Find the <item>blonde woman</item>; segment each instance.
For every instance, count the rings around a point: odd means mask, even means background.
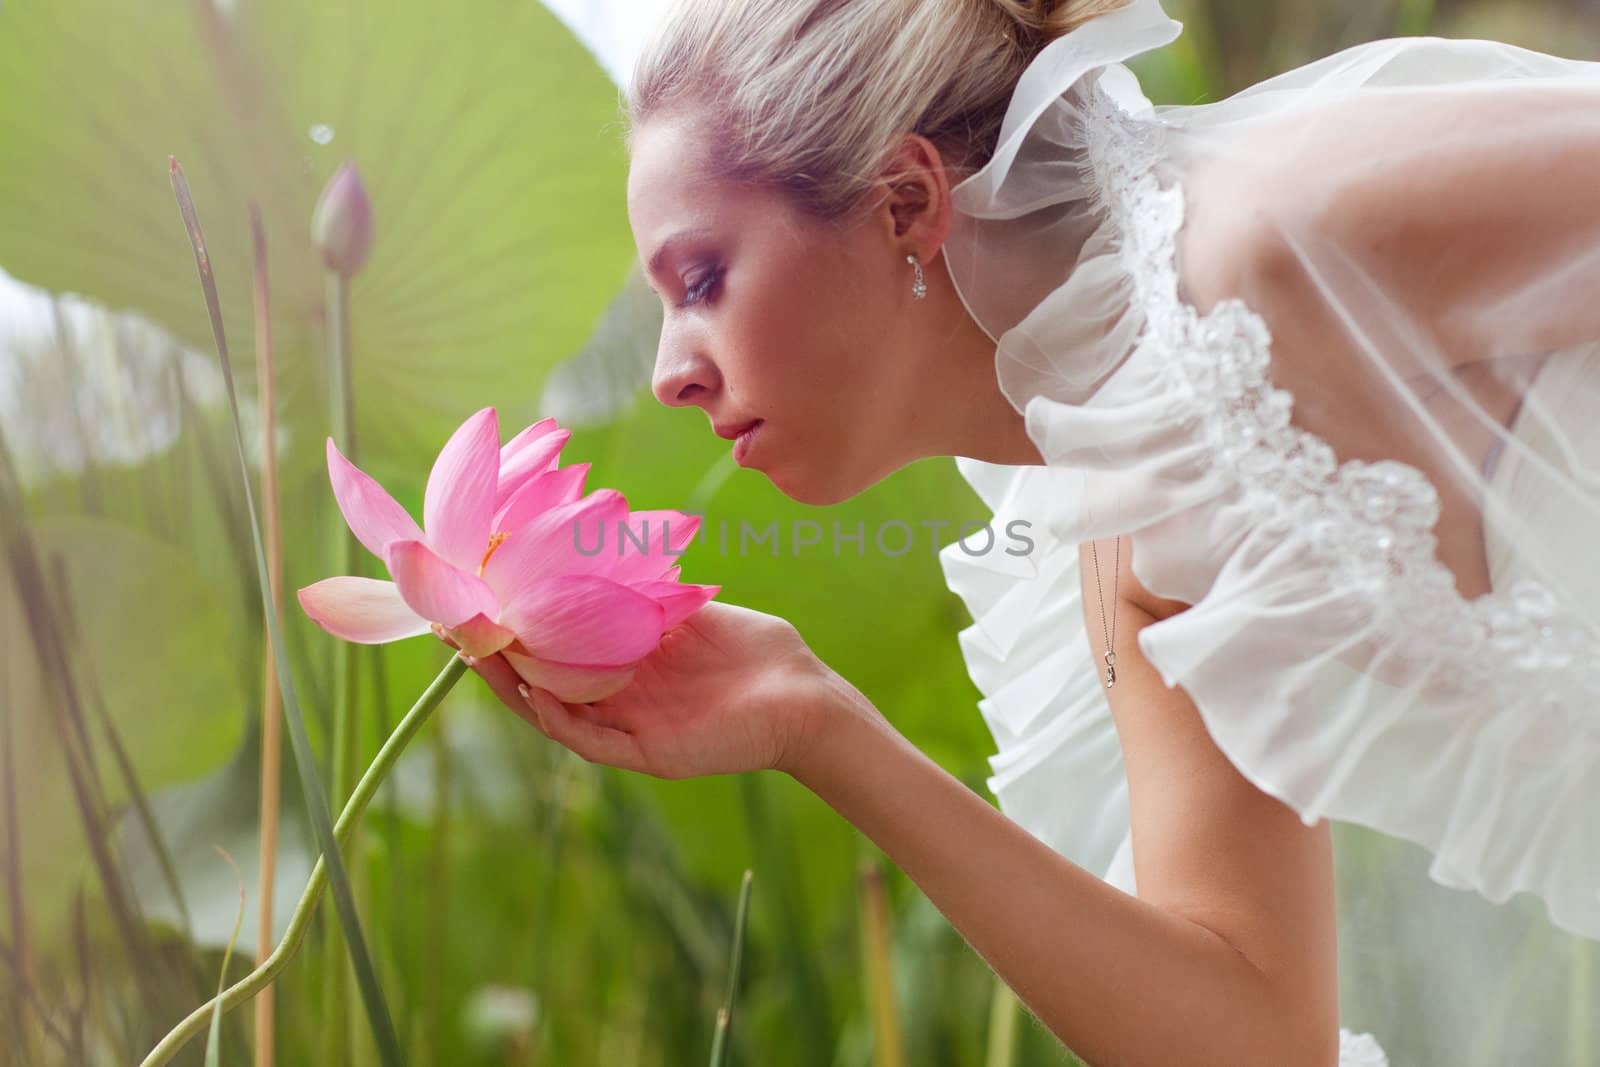
[[[1059,1040],[1090,1064],[1349,1067],[1386,1063],[1600,1063],[1600,576],[1600,66],[1486,42],[1393,39],[1346,50],[1211,105],[1153,108],[1123,62],[1180,34],[1155,0],[681,0],[638,63],[629,96],[629,212],[643,266],[665,309],[653,387],[662,404],[699,408],[743,463],[806,504],[844,501],[918,458],[949,454],[995,513],[994,530],[1027,520],[1031,552],[975,537],[943,547],[943,571],[976,620],[959,638],[996,742],[993,807],[924,756],[778,617],[714,602],[674,631],[621,693],[584,705],[523,688],[498,656],[474,665],[506,702],[583,758],[668,778],[775,768],[795,777],[884,849]]]

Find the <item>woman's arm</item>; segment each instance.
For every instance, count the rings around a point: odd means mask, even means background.
[[[1331,848],[1326,821],[1307,829],[1292,811],[1243,780],[1209,740],[1189,699],[1165,685],[1137,649],[1136,630],[1153,618],[1124,598],[1119,619],[1117,683],[1112,693],[1129,778],[1138,897],[1130,896],[1052,850],[933,762],[891,727],[860,695],[845,691],[813,717],[807,743],[784,769],[865,833],[911,878],[1049,1030],[1094,1067],[1188,1065],[1334,1067],[1338,1041]]]

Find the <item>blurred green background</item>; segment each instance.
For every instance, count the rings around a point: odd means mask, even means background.
[[[376,214],[376,252],[351,289],[353,385],[360,463],[417,515],[429,462],[452,428],[478,406],[497,405],[505,435],[549,413],[576,429],[563,461],[593,463],[589,485],[621,488],[635,508],[704,509],[709,524],[818,522],[824,543],[801,554],[690,549],[683,579],[723,585],[722,599],[783,615],[915,743],[982,796],[992,750],[954,636],[970,620],[944,582],[926,529],[907,555],[832,558],[830,532],[914,516],[988,518],[948,459],[921,462],[843,506],[813,510],[783,499],[759,473],[736,469],[698,415],[659,407],[646,391],[661,311],[634,271],[615,83],[569,26],[534,0],[439,4],[12,1],[0,13],[0,268],[22,284],[0,288],[0,533],[8,549],[0,590],[0,1063],[128,1064],[212,991],[239,903],[238,878],[212,847],[222,845],[242,869],[250,903],[230,979],[254,956],[263,631],[250,538],[220,375],[165,160],[184,164],[209,239],[258,474],[261,455],[248,205],[260,208],[268,253],[286,591],[334,573],[340,525],[322,465],[330,399],[322,273],[306,234],[314,198],[342,160],[361,168]],[[817,798],[776,773],[667,782],[589,764],[544,740],[469,678],[448,699],[384,790],[348,863],[361,893],[367,937],[412,1064],[704,1064],[727,983],[741,873],[755,872],[729,1062],[781,1067],[1060,1064],[1072,1058],[1023,1012],[915,886]],[[1488,37],[1592,59],[1600,15],[1580,1],[1170,0],[1185,37],[1134,65],[1156,103],[1200,103],[1353,43],[1401,33]],[[340,936],[330,906],[277,987],[277,1062],[376,1062],[358,1000],[330,1020],[323,941]],[[421,638],[357,655],[361,764],[446,658],[439,643]],[[313,740],[326,761],[335,641],[305,621],[290,595],[283,618]],[[315,854],[286,744],[276,914],[281,931]],[[222,1062],[251,1062],[251,1009],[224,1018]],[[45,610],[69,642],[58,657],[36,642]],[[179,1062],[202,1062],[197,1040]]]

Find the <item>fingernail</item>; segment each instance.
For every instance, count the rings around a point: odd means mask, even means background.
[[[478,663],[478,658],[468,655],[462,654],[462,658],[466,665],[470,667],[475,667]]]

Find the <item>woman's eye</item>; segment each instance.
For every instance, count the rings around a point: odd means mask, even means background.
[[[687,290],[686,294],[682,302],[678,304],[678,308],[686,308],[700,302],[708,293],[721,276],[721,271],[713,271],[702,280]]]

